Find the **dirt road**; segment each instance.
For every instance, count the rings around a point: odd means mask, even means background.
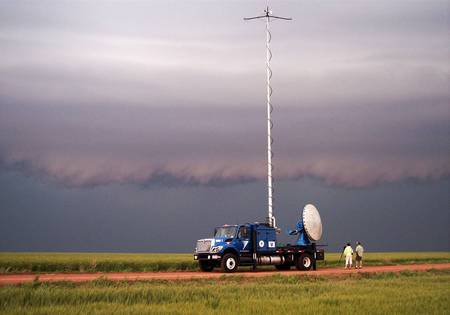
[[[100,278],[105,278],[111,280],[129,280],[133,281],[140,280],[152,280],[156,279],[163,280],[183,280],[203,278],[217,278],[225,276],[262,277],[275,275],[296,276],[304,275],[313,276],[336,275],[342,275],[356,273],[372,273],[389,272],[412,271],[424,271],[432,269],[450,269],[450,263],[445,263],[441,264],[424,264],[406,265],[384,266],[369,266],[359,270],[345,270],[342,268],[334,268],[322,269],[315,271],[299,271],[295,270],[287,271],[243,271],[230,274],[225,274],[219,271],[211,272],[143,272],[131,273],[127,272],[119,273],[66,273],[44,274],[26,274],[0,275],[0,285],[25,283],[37,280],[44,282],[67,281],[79,282],[90,281]]]

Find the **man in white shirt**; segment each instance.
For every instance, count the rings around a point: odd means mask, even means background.
[[[345,257],[345,269],[351,269],[352,267],[352,260],[353,250],[350,244],[351,243],[347,243],[346,247],[344,249],[343,253]]]

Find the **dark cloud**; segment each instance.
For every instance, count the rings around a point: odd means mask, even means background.
[[[114,183],[131,183],[147,185],[161,181],[167,183],[204,184],[234,183],[265,178],[265,138],[264,111],[256,108],[221,107],[217,108],[192,107],[188,108],[90,106],[86,107],[18,106],[2,106],[0,119],[2,158],[4,166],[22,169],[25,173],[44,175],[66,185],[79,186],[104,185]],[[280,179],[300,178],[306,176],[318,177],[331,184],[357,187],[409,179],[438,179],[450,176],[449,151],[447,144],[449,107],[438,100],[431,105],[413,104],[350,106],[335,108],[317,108],[293,107],[279,108],[275,115],[275,176]]]
[[[109,251],[154,252],[192,252],[196,239],[211,236],[215,226],[247,222],[264,221],[266,214],[266,192],[265,183],[261,182],[216,187],[206,186],[179,186],[167,188],[159,186],[147,189],[132,185],[109,185],[86,189],[55,187],[13,172],[0,172],[0,200],[2,207],[0,214],[0,250],[49,251]],[[450,250],[448,230],[449,214],[449,180],[420,183],[409,181],[361,189],[345,189],[327,186],[316,180],[306,178],[296,181],[280,181],[276,185],[275,213],[278,225],[283,229],[278,240],[291,243],[296,239],[285,234],[296,225],[299,215],[299,210],[307,203],[313,202],[320,211],[324,226],[324,234],[320,244],[328,244],[327,252],[338,252],[345,242],[358,240],[364,243],[367,251],[415,251]]]

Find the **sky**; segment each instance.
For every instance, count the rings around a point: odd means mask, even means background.
[[[243,17],[261,15],[266,1],[5,1],[0,1],[0,251],[192,252],[198,238],[210,237],[216,225],[264,221],[267,212],[266,181],[265,30],[264,21],[243,21]],[[345,242],[362,241],[368,251],[450,250],[450,85],[450,44],[449,39],[450,4],[446,1],[270,1],[273,14],[292,17],[293,21],[274,21],[271,25],[272,39],[275,205],[274,209],[283,242],[296,242],[285,233],[294,226],[305,203],[314,203],[322,215],[325,250],[338,251]]]

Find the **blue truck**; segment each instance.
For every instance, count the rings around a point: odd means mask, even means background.
[[[200,270],[207,272],[219,267],[225,272],[235,272],[239,266],[252,266],[254,270],[259,265],[274,265],[277,270],[288,270],[294,266],[299,270],[316,270],[316,261],[324,259],[324,249],[318,249],[314,240],[321,237],[322,229],[320,215],[317,223],[318,212],[313,205],[307,205],[303,211],[302,219],[297,224],[295,230],[290,230],[289,234],[298,236],[296,244],[290,245],[284,245],[277,243],[277,234],[280,230],[268,223],[250,223],[235,225],[225,225],[215,228],[213,238],[201,239],[197,241],[193,259],[198,261]],[[315,210],[317,214],[310,214]]]

